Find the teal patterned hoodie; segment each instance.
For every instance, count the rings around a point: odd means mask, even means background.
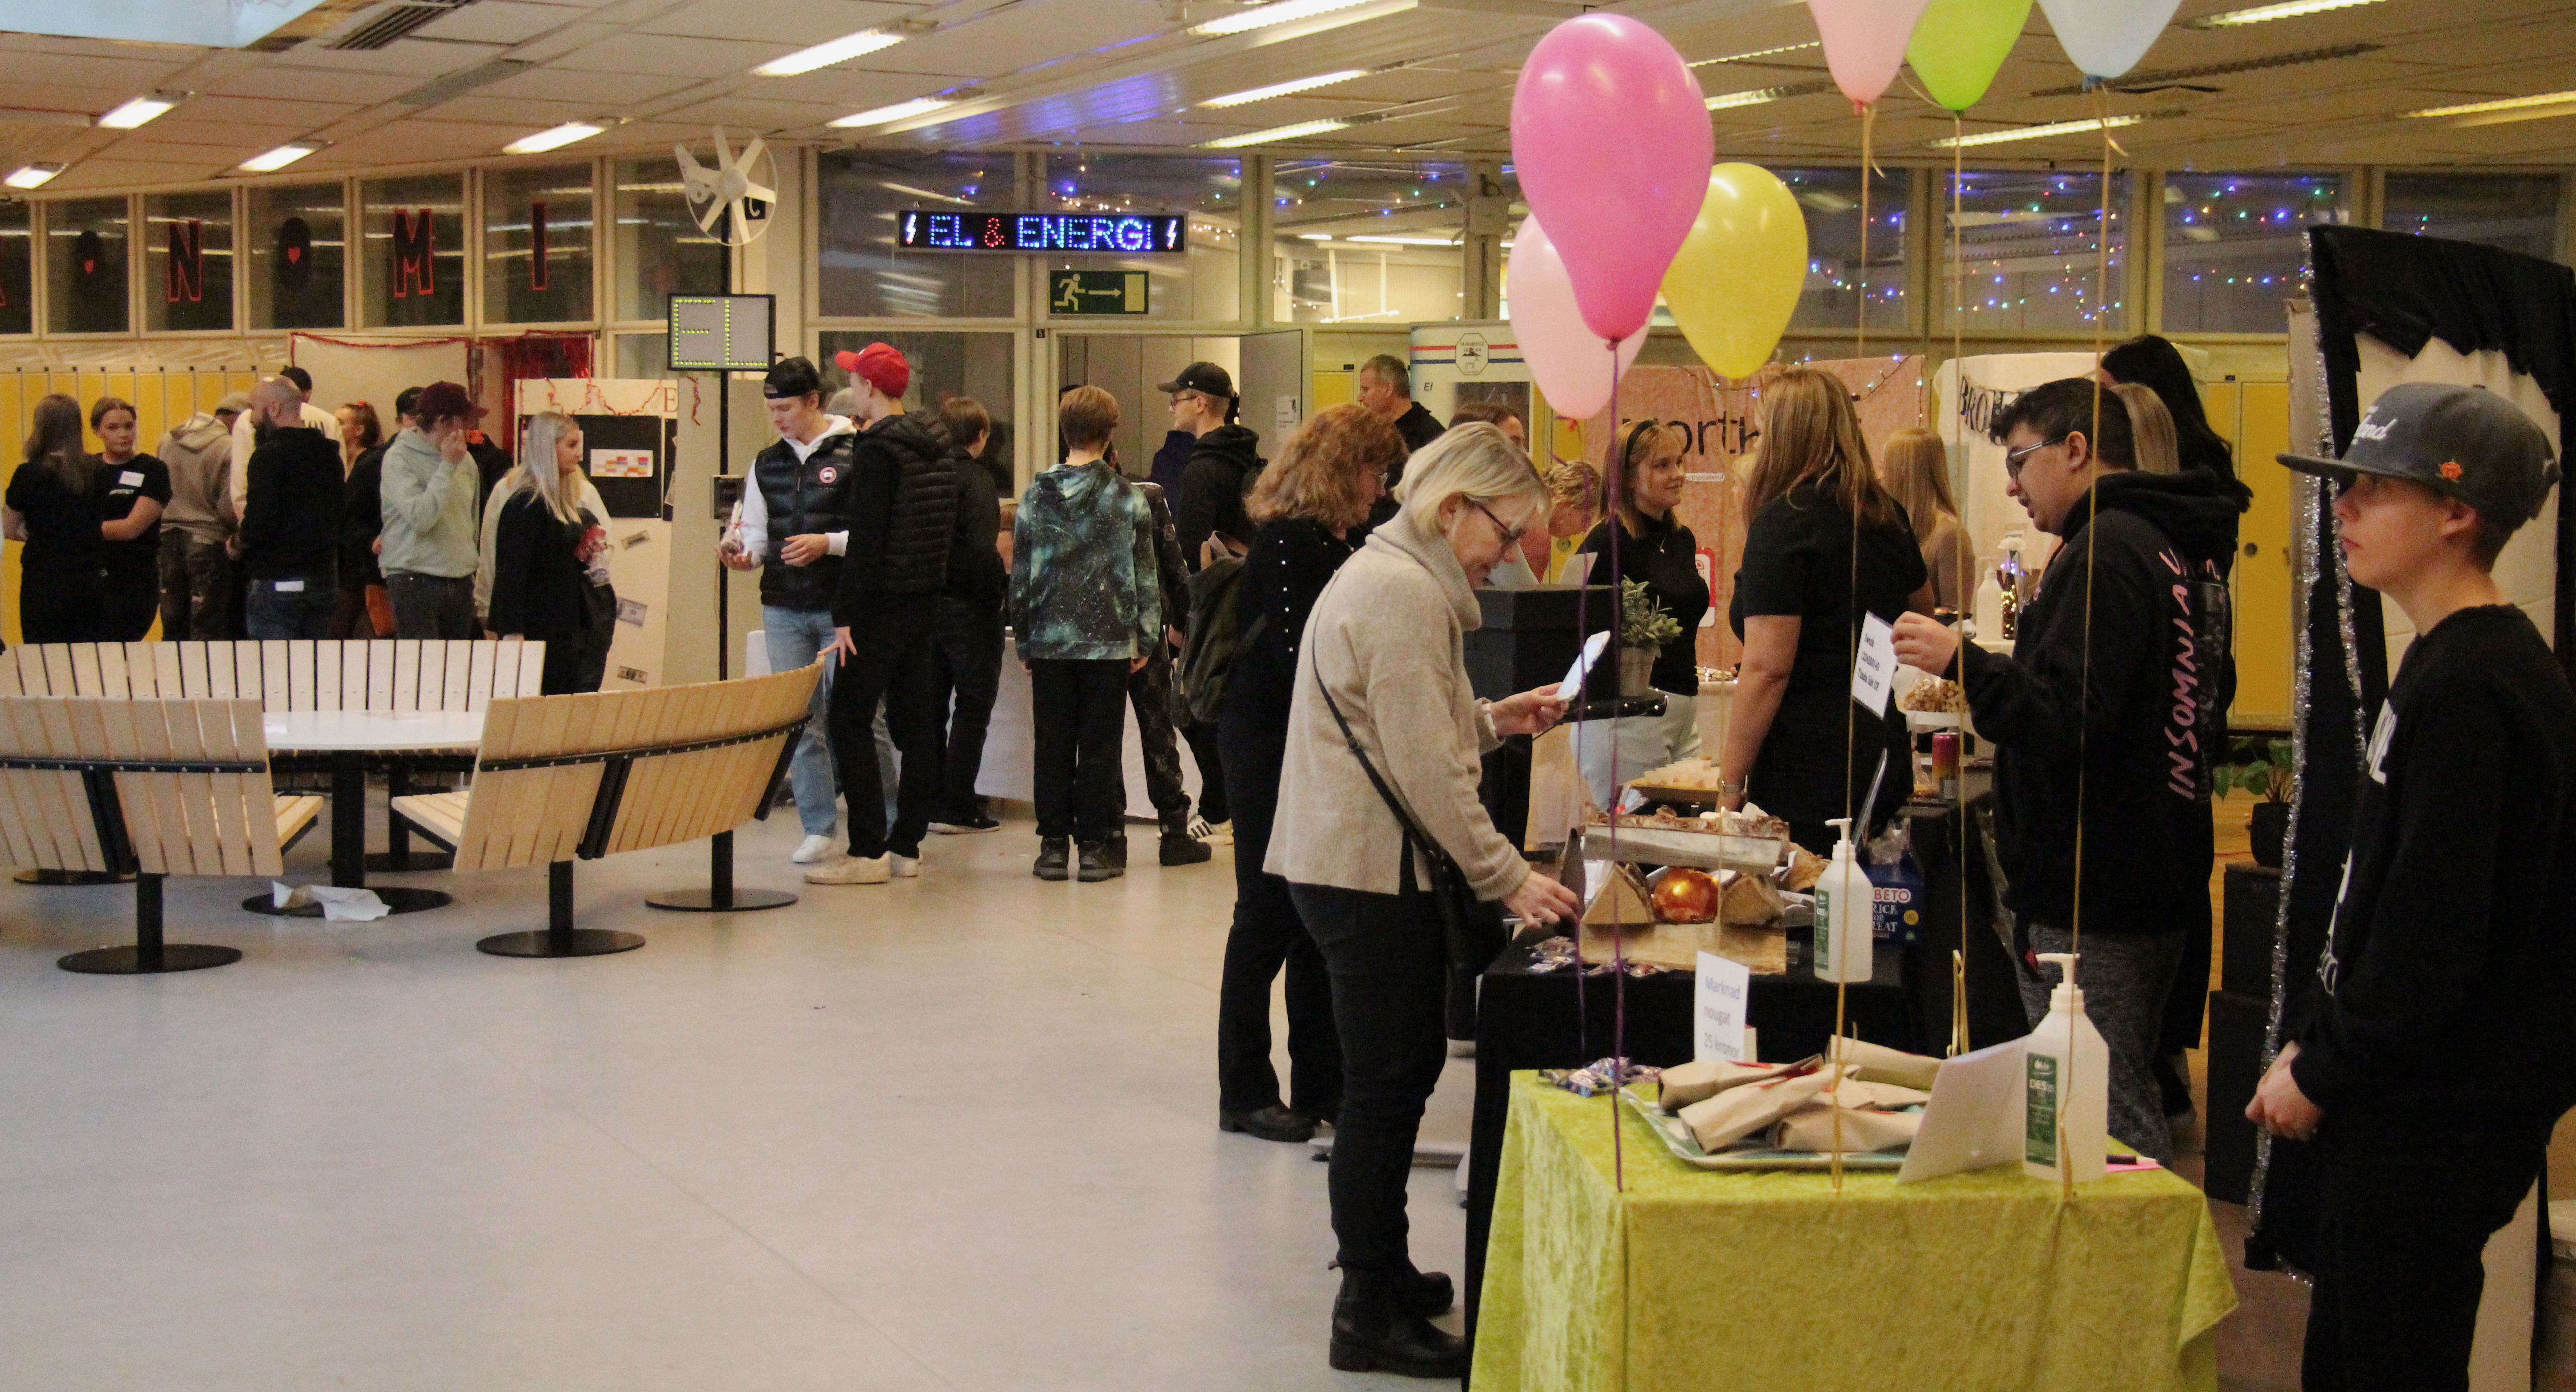
[[[1163,630],[1152,514],[1141,492],[1104,463],[1060,465],[1038,474],[1025,491],[1015,519],[1010,611],[1022,660],[1128,660],[1150,651]]]

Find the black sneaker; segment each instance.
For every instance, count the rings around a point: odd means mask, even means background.
[[[1261,1140],[1285,1143],[1304,1143],[1316,1135],[1317,1125],[1314,1120],[1276,1103],[1255,1111],[1220,1111],[1219,1129],[1224,1132],[1246,1134]]]
[[[1069,837],[1042,838],[1040,852],[1032,867],[1032,874],[1041,880],[1060,882],[1068,879],[1071,847]]]
[[[928,824],[931,831],[941,834],[975,834],[998,830],[1002,824],[982,811],[969,814],[945,817],[933,820]]]
[[[1167,867],[1203,863],[1212,859],[1213,851],[1211,847],[1185,833],[1167,830],[1160,836],[1159,863]]]
[[[1077,879],[1084,883],[1098,882],[1121,877],[1125,872],[1124,837],[1081,845]]]

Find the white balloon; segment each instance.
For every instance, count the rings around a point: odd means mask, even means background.
[[[2181,0],[2037,0],[2066,54],[2085,75],[2107,79],[2120,77],[2136,66],[2172,19]]]

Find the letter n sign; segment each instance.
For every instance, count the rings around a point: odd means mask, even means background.
[[[394,298],[403,298],[414,292],[424,297],[435,296],[435,251],[432,212],[428,207],[415,210],[396,209],[393,213],[393,272],[391,294]]]
[[[549,241],[548,204],[543,201],[532,201],[530,208],[531,258],[530,265],[530,289],[534,292],[543,292],[549,289]]]
[[[188,219],[184,221],[174,220],[168,224],[168,258],[165,289],[167,303],[181,302],[201,303],[204,295],[203,219]]]

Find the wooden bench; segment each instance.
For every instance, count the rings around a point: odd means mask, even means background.
[[[256,699],[265,712],[354,711],[417,712],[485,709],[495,699],[538,694],[545,643],[505,638],[480,640],[294,640],[25,645],[0,654],[0,694],[161,699]],[[390,797],[408,793],[412,775],[423,770],[463,771],[471,766],[471,750],[384,759]],[[402,825],[389,823],[388,852],[368,858],[369,869],[401,871],[444,869],[437,858],[413,857]],[[285,757],[278,764],[301,773],[322,771],[322,762]],[[94,878],[39,871],[44,882],[94,882]]]
[[[0,839],[17,865],[135,879],[136,944],[70,954],[58,964],[74,972],[126,974],[188,970],[224,965],[242,956],[235,948],[166,944],[163,939],[164,876],[281,876],[283,850],[314,826],[323,798],[275,793],[257,701],[122,698],[0,695]]]
[[[487,937],[477,947],[495,955],[560,957],[622,952],[644,944],[639,934],[574,928],[573,862],[722,834],[765,814],[806,716],[822,668],[811,665],[775,676],[638,690],[492,701],[469,792],[401,796],[391,802],[392,814],[451,851],[459,871],[495,870],[547,864],[550,880],[548,928]]]

